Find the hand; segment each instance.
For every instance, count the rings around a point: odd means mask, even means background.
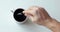
[[[45,26],[52,30],[54,32],[60,32],[60,23],[56,20],[50,17],[46,10],[44,8],[37,6],[33,6],[28,9],[22,12],[26,15],[25,16],[29,17],[32,21],[33,22],[38,24],[41,25]]]
[[[42,24],[40,25],[44,24],[43,25],[46,23],[50,21],[51,19],[51,18],[48,14],[44,8],[36,6],[33,6],[31,7],[25,11],[23,11],[24,14],[32,20],[32,22],[39,24]],[[47,21],[48,19],[49,21]]]

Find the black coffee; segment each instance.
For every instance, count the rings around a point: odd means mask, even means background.
[[[17,8],[19,9],[16,9],[13,15],[15,20],[19,22],[23,22],[26,18],[26,17],[22,12],[25,10],[21,8]]]

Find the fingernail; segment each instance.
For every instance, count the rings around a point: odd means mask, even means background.
[[[21,12],[24,13],[25,13],[25,11]]]

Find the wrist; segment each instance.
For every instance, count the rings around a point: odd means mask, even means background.
[[[47,22],[43,25],[45,26],[53,31],[58,32],[56,31],[60,30],[60,27],[58,26],[60,26],[58,21],[54,19],[50,19],[45,21]]]

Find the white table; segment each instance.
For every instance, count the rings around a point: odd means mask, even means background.
[[[13,10],[13,11],[17,8],[22,8],[26,9],[31,6],[35,5],[44,7],[50,15],[52,17],[58,19],[56,20],[60,20],[60,14],[59,16],[60,10],[59,12],[60,8],[60,3],[59,5],[60,1],[60,0],[0,0],[0,32],[51,32],[49,29],[45,27],[40,25],[40,26],[32,23],[29,21],[22,25],[17,24],[13,17],[13,13],[10,11]]]

